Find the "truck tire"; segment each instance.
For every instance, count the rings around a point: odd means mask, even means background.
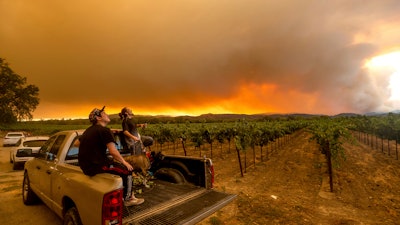
[[[70,207],[72,208],[68,209],[64,216],[64,218],[63,225],[82,225],[82,224],[78,211],[76,207]]]
[[[13,170],[18,170],[20,167],[20,165],[16,162],[14,160],[13,165]]]
[[[179,184],[186,183],[186,181],[184,175],[178,170],[170,168],[162,168],[158,170],[157,170],[155,174],[156,177],[162,180],[165,180],[170,182],[173,183]]]
[[[24,175],[22,187],[22,193],[23,203],[26,205],[32,205],[38,202],[39,200],[39,199],[35,193],[33,191],[30,186],[30,183],[29,178],[27,172],[25,172]]]

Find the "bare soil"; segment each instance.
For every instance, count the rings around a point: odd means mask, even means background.
[[[247,150],[246,172],[242,178],[240,171],[237,154],[234,149],[229,153],[218,154],[218,149],[214,151],[213,161],[215,168],[215,189],[237,194],[236,200],[200,223],[201,225],[210,224],[340,224],[400,224],[400,162],[393,153],[389,156],[388,154],[360,143],[353,144],[344,143],[346,159],[339,168],[334,168],[333,193],[330,188],[325,156],[320,153],[318,145],[313,141],[309,141],[311,135],[303,130],[294,134],[282,146],[271,152],[269,145],[268,160],[264,154],[261,162],[260,149],[256,148],[256,162],[254,167],[252,150]],[[244,155],[242,152],[241,157],[243,162]]]

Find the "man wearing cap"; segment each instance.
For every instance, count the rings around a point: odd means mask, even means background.
[[[149,136],[145,136],[140,134],[137,128],[140,127],[144,128],[148,125],[146,124],[139,124],[135,123],[132,121],[133,115],[132,111],[129,107],[124,107],[119,114],[119,115],[122,120],[122,127],[125,138],[125,140],[130,150],[132,155],[137,155],[144,154],[145,148],[150,146],[153,145],[153,138]]]
[[[124,191],[124,202],[125,206],[137,205],[143,203],[145,199],[136,198],[132,192],[132,173],[133,167],[129,163],[125,161],[116,148],[113,135],[110,129],[105,126],[110,122],[109,116],[104,111],[105,106],[101,109],[94,108],[89,115],[89,119],[92,124],[93,125],[86,129],[80,138],[79,151],[78,159],[80,167],[84,173],[89,176],[93,176],[100,173],[109,173],[121,176],[123,181]],[[108,159],[106,150],[108,149],[110,154],[115,160],[119,161],[122,165],[112,163],[112,161]]]

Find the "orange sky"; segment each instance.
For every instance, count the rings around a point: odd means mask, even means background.
[[[375,56],[398,51],[400,46],[400,5],[397,0],[364,1],[360,0],[313,1],[307,0],[259,0],[245,1],[239,0],[201,1],[171,0],[167,1],[123,0],[108,1],[0,0],[0,57],[5,59],[16,73],[28,79],[28,83],[39,87],[40,104],[33,114],[35,119],[54,118],[86,118],[92,108],[106,105],[107,113],[117,113],[124,106],[130,106],[135,114],[196,115],[207,113],[319,113],[332,115],[344,112],[365,112],[400,109],[400,97],[394,97],[394,88],[399,81],[393,75],[399,68],[393,68],[396,63],[400,64],[400,57],[394,59],[393,64],[373,68],[365,66],[366,62]]]

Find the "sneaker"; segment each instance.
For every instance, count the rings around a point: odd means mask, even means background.
[[[139,205],[143,203],[144,201],[144,199],[142,198],[137,198],[133,197],[133,198],[128,199],[130,200],[125,200],[124,203],[125,206]]]

